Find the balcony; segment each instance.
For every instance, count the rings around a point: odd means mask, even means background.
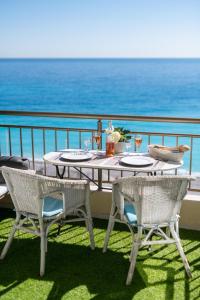
[[[199,181],[200,167],[198,160],[200,136],[198,132],[200,124],[200,119],[124,116],[72,114],[35,112],[0,111],[1,118],[0,131],[0,155],[8,155],[25,156],[29,158],[33,169],[42,174],[50,176],[56,176],[55,169],[45,164],[42,158],[48,152],[66,148],[83,148],[83,142],[85,138],[92,137],[97,129],[101,132],[102,138],[100,147],[104,149],[105,139],[104,129],[108,120],[113,120],[114,125],[127,127],[131,129],[131,134],[141,134],[143,138],[142,151],[146,151],[148,143],[157,143],[168,145],[188,144],[192,149],[185,155],[183,168],[173,172],[177,174],[191,174],[196,176],[196,180],[190,187],[189,192],[184,201],[181,212],[181,236],[184,248],[192,269],[193,278],[188,281],[183,267],[174,246],[166,247],[158,247],[152,252],[145,250],[141,251],[132,285],[128,288],[124,286],[129,262],[128,255],[130,251],[131,236],[126,227],[121,224],[116,226],[111,238],[109,250],[106,255],[101,253],[107,225],[107,217],[109,213],[111,201],[111,192],[103,189],[98,191],[92,186],[91,206],[94,219],[94,230],[96,249],[93,253],[88,248],[88,239],[85,235],[85,228],[79,223],[62,227],[60,236],[56,237],[57,229],[56,225],[51,229],[46,274],[43,280],[38,278],[39,252],[35,238],[26,233],[21,234],[15,240],[10,250],[11,254],[1,263],[0,274],[1,272],[0,295],[2,299],[26,298],[43,299],[134,299],[145,299],[145,297],[159,299],[199,299],[199,252],[200,243],[199,236],[200,224],[199,218],[200,204],[200,185]],[[4,244],[12,225],[14,215],[9,197],[1,199],[0,232],[0,247]],[[97,183],[100,179],[103,185],[109,186],[114,177],[127,176],[124,172],[117,173],[110,170],[105,170],[101,179],[95,170],[83,170]],[[68,178],[83,178],[83,175],[69,167],[64,175]],[[91,149],[95,148],[92,138]],[[153,127],[159,129],[151,131]]]
[[[102,136],[100,148],[105,148],[105,135],[104,130],[107,125],[107,120],[112,120],[115,126],[123,126],[131,130],[131,135],[137,134],[141,134],[143,138],[142,149],[143,153],[147,151],[147,145],[153,143],[174,146],[182,144],[186,144],[190,146],[191,150],[184,155],[184,164],[182,168],[173,172],[176,174],[190,174],[195,175],[196,179],[189,188],[189,192],[183,204],[181,215],[181,226],[185,228],[196,229],[200,230],[200,221],[198,212],[200,208],[200,165],[199,160],[200,138],[200,134],[198,134],[200,127],[200,119],[185,118],[134,116],[108,115],[74,114],[66,113],[30,112],[10,111],[0,111],[1,118],[0,131],[0,155],[9,155],[24,156],[30,159],[32,168],[37,170],[37,172],[50,176],[56,176],[55,168],[45,164],[42,159],[43,155],[51,151],[55,151],[66,148],[84,148],[84,139],[89,137],[92,141],[91,148],[95,148],[94,141],[92,138],[96,130],[100,131]],[[109,214],[111,198],[111,193],[105,190],[102,190],[92,194],[92,210],[95,217],[106,218]],[[102,175],[101,181],[108,186],[115,177],[125,176],[131,174],[122,171],[117,173],[110,170],[105,170]],[[72,168],[68,167],[65,173],[65,177],[70,178],[84,178],[81,174]],[[100,180],[98,170],[83,170],[94,181],[98,182]],[[1,201],[1,206],[8,206],[8,201]]]

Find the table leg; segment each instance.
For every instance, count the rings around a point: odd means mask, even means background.
[[[62,226],[60,222],[58,225],[57,236],[61,235],[60,234],[61,228]]]
[[[73,168],[88,179],[89,181],[94,183],[98,188],[98,190],[102,190],[103,189],[102,184],[102,170],[100,169],[98,169],[98,183],[97,183],[86,174],[79,169],[80,168],[74,167]],[[65,172],[65,168],[66,168],[64,165],[62,172],[60,172],[59,166],[56,165],[56,171],[57,177],[60,177],[58,178],[63,179]],[[104,187],[104,189],[106,189],[110,190],[110,188]]]
[[[57,176],[61,179],[63,179],[65,172],[66,167],[64,166],[62,171],[60,174],[59,166],[56,165],[56,172]]]
[[[102,190],[102,169],[98,169],[98,190]]]
[[[74,169],[84,176],[90,181],[94,183],[95,185],[99,187],[97,183],[86,174],[76,167],[73,167]]]

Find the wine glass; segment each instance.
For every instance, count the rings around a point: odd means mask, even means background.
[[[135,141],[136,152],[139,152],[142,142],[142,137],[140,135],[136,135],[134,139]]]
[[[98,150],[101,142],[101,136],[100,132],[96,131],[97,132],[94,132],[93,138],[96,144],[97,148]]]
[[[129,151],[131,147],[131,141],[126,141],[125,144],[127,155],[129,155]]]
[[[89,147],[91,143],[91,139],[89,138],[88,138],[84,140],[84,144],[85,148],[84,146],[84,151],[86,154],[89,150]]]

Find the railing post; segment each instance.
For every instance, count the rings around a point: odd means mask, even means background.
[[[32,152],[32,164],[34,171],[35,169],[35,160],[34,145],[34,131],[33,130],[35,129],[31,128],[31,138]]]
[[[9,126],[8,131],[8,135],[9,147],[9,151],[11,157],[12,155],[12,148],[11,135],[11,130]]]
[[[23,140],[22,135],[22,129],[20,126],[20,153],[22,158],[23,156],[23,143],[22,138]]]
[[[98,146],[98,150],[101,150],[102,148],[102,121],[100,118],[97,123],[97,130],[100,135],[100,142]],[[98,169],[98,190],[102,190],[102,169]]]
[[[189,169],[189,173],[191,176],[192,172],[192,168],[193,154],[193,137],[191,137],[190,140],[190,156]],[[191,181],[189,184],[189,189],[191,189]]]
[[[102,121],[100,118],[97,123],[97,130],[100,135],[100,142],[98,146],[98,149],[101,150],[102,148]]]

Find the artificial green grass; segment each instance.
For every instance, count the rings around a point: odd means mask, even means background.
[[[57,228],[55,225],[50,232],[46,262],[46,275],[42,278],[39,277],[39,261],[40,257],[39,238],[33,236],[29,234],[21,233],[17,234],[6,257],[0,264],[0,299],[4,300],[17,299],[23,300],[32,299],[36,300],[51,299],[106,299],[114,299],[125,300],[134,299],[149,300],[176,299],[195,300],[200,299],[200,234],[198,231],[182,230],[180,232],[185,252],[187,256],[192,270],[193,278],[189,280],[184,271],[183,265],[174,245],[168,246],[158,246],[151,252],[144,250],[140,250],[136,265],[136,269],[132,284],[127,287],[125,283],[129,265],[129,257],[131,241],[130,233],[124,225],[116,225],[112,234],[109,245],[109,250],[103,255],[102,248],[106,230],[107,222],[105,221],[94,220],[94,229],[96,248],[94,251],[90,250],[88,235],[83,224],[75,224],[66,225],[62,228],[60,236],[56,237]],[[0,249],[2,249],[12,225],[13,220],[9,214],[0,219]]]

